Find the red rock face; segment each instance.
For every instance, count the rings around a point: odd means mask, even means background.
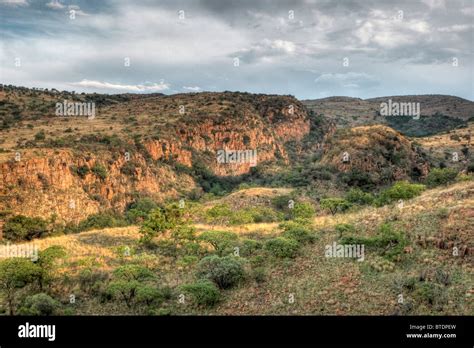
[[[43,149],[22,151],[21,161],[15,161],[14,156],[0,165],[0,211],[9,211],[13,213],[48,218],[54,215],[60,221],[79,221],[103,209],[111,208],[122,210],[133,200],[132,193],[151,195],[156,201],[179,196],[178,191],[189,191],[196,187],[191,176],[175,172],[173,162],[192,168],[193,161],[199,160],[215,174],[221,176],[239,175],[249,172],[254,163],[246,161],[242,163],[218,163],[217,156],[218,150],[243,151],[256,151],[256,164],[278,160],[289,161],[284,147],[285,141],[300,140],[310,131],[310,124],[305,108],[293,97],[257,96],[249,97],[236,109],[240,115],[234,116],[200,113],[199,119],[193,115],[180,118],[164,135],[143,141],[144,150],[136,152],[127,160],[123,154],[105,150],[85,154],[69,149]],[[102,178],[90,170],[98,163],[106,169],[107,176]],[[73,167],[87,167],[90,171],[80,176],[74,172]],[[123,168],[129,165],[128,160],[134,163],[125,175]],[[146,160],[148,154],[152,161]]]
[[[177,190],[169,184],[181,182],[191,190],[194,186],[192,179],[186,176],[179,176],[168,167],[161,167],[152,171],[147,166],[143,156],[139,155],[135,156],[130,159],[139,165],[132,175],[125,175],[120,171],[127,161],[123,155],[113,161],[109,152],[93,156],[81,157],[74,156],[70,150],[61,150],[56,153],[52,150],[46,150],[40,155],[35,155],[31,152],[25,152],[23,158],[19,161],[11,161],[0,164],[0,175],[2,179],[0,183],[0,211],[11,211],[18,214],[48,218],[55,215],[59,221],[72,221],[77,222],[102,209],[107,208],[123,209],[132,200],[131,193],[136,192],[153,196],[159,201],[166,197],[177,197]],[[73,173],[72,167],[86,166],[91,169],[98,162],[107,169],[107,177],[103,179],[91,172],[81,177]]]

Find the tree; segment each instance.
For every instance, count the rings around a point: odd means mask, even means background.
[[[344,199],[340,198],[325,198],[320,201],[321,208],[326,209],[330,211],[332,215],[334,215],[338,212],[340,212],[344,211],[348,209],[352,206],[352,204]]]
[[[32,239],[40,237],[49,232],[48,226],[46,221],[38,217],[32,218],[22,215],[18,215],[11,218],[5,223],[4,228],[4,237],[9,240],[16,241],[32,240]]]
[[[142,243],[149,244],[156,235],[164,233],[173,229],[177,226],[183,224],[182,215],[182,210],[175,205],[171,205],[163,209],[156,209],[151,211],[147,218],[144,222],[139,231],[142,236],[140,240]]]
[[[43,290],[44,285],[49,284],[51,280],[53,271],[55,266],[55,262],[57,259],[65,257],[66,254],[64,248],[60,246],[51,246],[42,251],[39,252],[38,259],[35,264],[38,266],[38,276],[37,278],[40,289]]]
[[[114,270],[113,275],[113,281],[108,286],[108,291],[112,296],[121,298],[126,303],[127,307],[131,308],[135,299],[137,299],[146,302],[150,302],[152,296],[157,296],[157,292],[152,289],[146,282],[154,279],[154,274],[147,268],[137,265],[130,265],[121,266]]]
[[[39,268],[31,260],[23,258],[8,258],[0,262],[0,290],[5,296],[8,306],[10,315],[14,314],[17,292],[35,280],[39,273]]]

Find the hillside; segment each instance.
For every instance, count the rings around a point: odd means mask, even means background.
[[[402,209],[392,205],[379,208],[369,207],[331,216],[320,212],[312,219],[316,241],[302,246],[295,258],[280,258],[266,254],[264,250],[245,251],[246,269],[247,274],[235,288],[224,290],[221,300],[213,306],[198,305],[186,295],[186,302],[178,302],[182,285],[193,281],[197,261],[189,256],[170,253],[172,249],[163,249],[166,243],[159,248],[151,250],[142,249],[137,243],[139,235],[137,226],[92,231],[73,235],[55,237],[33,241],[42,250],[55,244],[65,248],[68,257],[61,262],[52,292],[69,314],[205,314],[230,315],[295,314],[340,315],[368,314],[390,315],[397,314],[410,315],[435,314],[468,315],[474,312],[473,254],[474,208],[474,183],[469,181],[427,191],[414,199],[406,201]],[[325,247],[339,240],[338,226],[354,226],[358,236],[375,237],[382,223],[389,223],[406,236],[408,243],[399,254],[397,260],[387,261],[377,250],[366,249],[364,262],[348,259],[334,259],[325,257]],[[106,292],[111,270],[128,264],[143,265],[159,275],[158,287],[167,293],[157,305],[135,305],[128,307],[124,302],[111,299]],[[263,223],[245,226],[198,226],[199,234],[209,229],[232,231],[242,240],[252,239],[259,243],[282,233],[277,223]],[[462,250],[470,250],[468,254],[452,255],[453,245]],[[78,299],[74,305],[68,304],[68,296],[72,291]],[[245,190],[236,194],[250,194]],[[405,300],[400,302],[400,293]]]
[[[185,196],[193,192],[221,190],[210,181],[215,177],[236,177],[250,172],[252,166],[268,163],[289,164],[285,143],[300,140],[310,132],[310,122],[305,109],[295,98],[287,96],[253,95],[246,93],[211,93],[137,96],[125,95],[107,96],[66,93],[8,87],[0,91],[0,108],[3,124],[0,134],[0,177],[1,211],[12,211],[23,214],[76,222],[100,210],[112,208],[121,211],[138,196],[149,196],[158,201]],[[81,116],[55,116],[54,101],[67,100],[96,103],[96,115],[92,118]],[[244,157],[235,163],[226,158],[221,164],[215,154],[224,149],[234,151],[252,151],[255,164]]]
[[[312,100],[303,100],[302,103],[310,110],[331,120],[339,127],[351,127],[378,124],[386,124],[408,136],[426,136],[468,125],[467,121],[474,117],[474,102],[459,97],[443,95],[408,95],[404,96],[390,96],[367,99],[344,97],[334,97]],[[420,119],[414,119],[410,117],[380,116],[381,103],[388,103],[388,101],[406,103],[420,103]]]

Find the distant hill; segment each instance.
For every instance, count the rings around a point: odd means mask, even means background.
[[[408,136],[427,136],[453,129],[467,126],[468,119],[474,120],[474,102],[459,97],[443,95],[408,95],[406,96],[390,96],[367,99],[344,97],[332,97],[320,99],[302,101],[307,108],[317,114],[321,114],[333,121],[340,128],[379,124],[386,124]],[[420,103],[421,118],[417,120],[409,116],[380,116],[381,103],[388,103],[389,99],[393,102],[414,103]]]

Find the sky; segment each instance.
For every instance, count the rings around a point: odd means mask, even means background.
[[[90,1],[44,0],[0,0],[0,83],[81,92],[116,93],[144,93],[159,92],[167,94],[207,91],[243,91],[255,93],[290,94],[302,99],[313,99],[334,96],[347,96],[365,98],[394,95],[429,94],[447,94],[474,100],[474,0],[342,0],[336,1],[300,0],[186,0],[127,1],[115,0]]]

